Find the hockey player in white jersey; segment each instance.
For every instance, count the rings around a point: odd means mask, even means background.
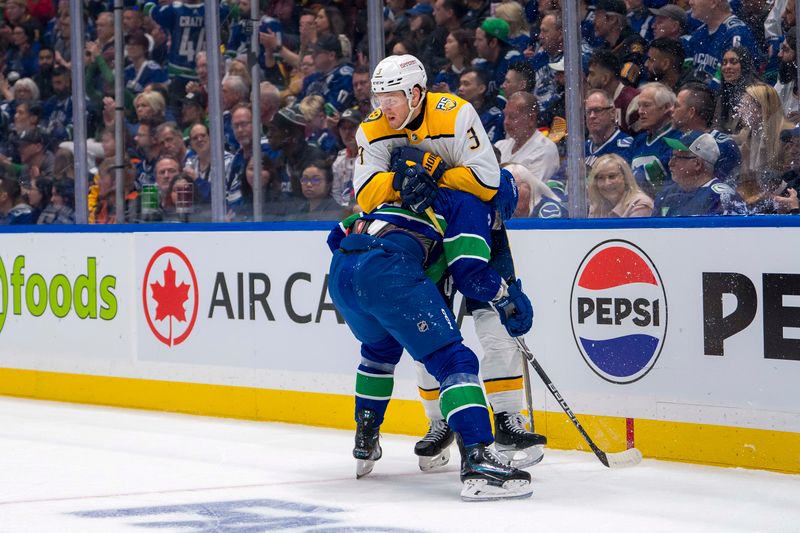
[[[366,212],[385,202],[400,201],[399,184],[393,169],[407,161],[423,166],[442,187],[470,192],[484,201],[495,203],[506,219],[511,217],[514,207],[509,208],[510,196],[516,200],[513,179],[508,173],[503,178],[490,141],[474,108],[466,101],[452,94],[426,92],[427,78],[421,62],[411,55],[388,56],[378,64],[371,80],[376,108],[360,126],[356,136],[358,151],[354,172],[354,184],[357,202]],[[473,310],[477,333],[484,351],[481,371],[489,401],[495,414],[496,447],[511,463],[519,467],[529,466],[542,459],[541,447],[547,438],[526,430],[520,412],[523,408],[522,359],[512,338],[508,335],[495,312],[487,307]],[[428,433],[415,447],[421,469],[428,470],[447,463],[454,435],[443,419],[438,406],[439,384],[423,370],[418,370],[418,384],[430,425]],[[492,265],[511,283],[515,282],[512,262],[504,228],[498,228],[491,238],[503,244],[492,252]]]

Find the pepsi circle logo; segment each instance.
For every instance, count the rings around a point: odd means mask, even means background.
[[[634,244],[621,240],[608,240],[594,247],[583,260],[575,276],[570,301],[570,315],[573,334],[577,345],[585,361],[596,374],[607,381],[619,384],[632,383],[644,377],[655,365],[663,346],[667,330],[667,307],[666,294],[658,271],[648,256]]]
[[[177,248],[169,246],[156,250],[145,270],[142,286],[142,298],[145,317],[150,330],[158,340],[170,347],[180,344],[188,338],[197,319],[199,301],[197,279],[191,263],[185,254]]]

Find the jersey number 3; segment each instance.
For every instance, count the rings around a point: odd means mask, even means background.
[[[476,149],[480,146],[480,142],[474,129],[474,128],[471,127],[467,132],[468,138],[472,140],[473,144],[469,146],[469,149],[474,150]]]

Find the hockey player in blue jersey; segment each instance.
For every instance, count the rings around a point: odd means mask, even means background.
[[[666,143],[672,147],[673,153],[670,163],[674,183],[664,189],[656,198],[653,215],[662,217],[710,215],[746,214],[746,206],[739,194],[729,185],[714,177],[714,166],[719,156],[718,144],[710,134],[699,131],[690,131],[678,139],[666,139]]]
[[[376,68],[372,78],[372,89],[379,106],[360,126],[356,136],[358,148],[354,173],[356,200],[364,211],[370,211],[382,203],[399,200],[399,193],[394,182],[396,160],[411,161],[427,169],[441,187],[469,192],[484,201],[493,201],[506,220],[513,212],[508,191],[513,189],[501,180],[500,169],[491,143],[474,108],[456,95],[426,92],[427,77],[420,61],[411,55],[386,57]],[[485,352],[482,367],[483,379],[496,389],[486,388],[495,416],[495,426],[499,439],[518,450],[529,450],[532,460],[540,459],[543,453],[537,448],[547,442],[543,436],[525,430],[519,414],[523,406],[522,377],[522,361],[515,343],[507,334],[493,310],[486,309],[474,314],[478,335]],[[418,384],[431,425],[428,433],[415,448],[422,470],[431,468],[452,443],[452,433],[438,412],[439,386],[427,386],[420,377]],[[514,281],[513,261],[504,250],[500,255],[501,274],[510,282]],[[399,158],[394,157],[398,150],[406,150]]]
[[[440,413],[457,434],[461,451],[462,498],[467,501],[527,497],[532,493],[529,473],[505,464],[490,446],[494,441],[485,396],[478,375],[478,358],[463,342],[455,317],[435,285],[447,269],[453,276],[455,285],[463,294],[484,302],[492,302],[510,335],[519,336],[530,330],[534,310],[519,281],[510,285],[489,265],[493,208],[468,193],[439,188],[422,165],[414,165],[394,174],[393,179],[399,185],[402,203],[385,204],[367,214],[352,215],[333,230],[327,241],[334,254],[330,269],[329,287],[333,301],[362,345],[356,383],[356,433],[353,454],[357,461],[357,478],[368,474],[382,454],[379,429],[392,394],[394,369],[405,349],[440,382]],[[443,235],[423,211],[432,205]]]
[[[740,19],[732,13],[728,0],[689,0],[692,8],[692,17],[704,23],[692,33],[685,45],[687,61],[695,79],[703,82],[713,90],[718,91],[721,85],[720,67],[723,54],[728,49],[734,46],[743,46],[751,52],[757,66],[760,62],[761,55],[758,49],[757,43],[750,28]]]

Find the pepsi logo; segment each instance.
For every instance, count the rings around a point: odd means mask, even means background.
[[[573,335],[584,360],[595,373],[607,381],[619,384],[632,383],[644,377],[655,365],[663,346],[667,330],[667,309],[666,294],[658,271],[648,256],[634,244],[621,240],[608,240],[594,247],[583,260],[575,276],[570,301],[570,315]]]

